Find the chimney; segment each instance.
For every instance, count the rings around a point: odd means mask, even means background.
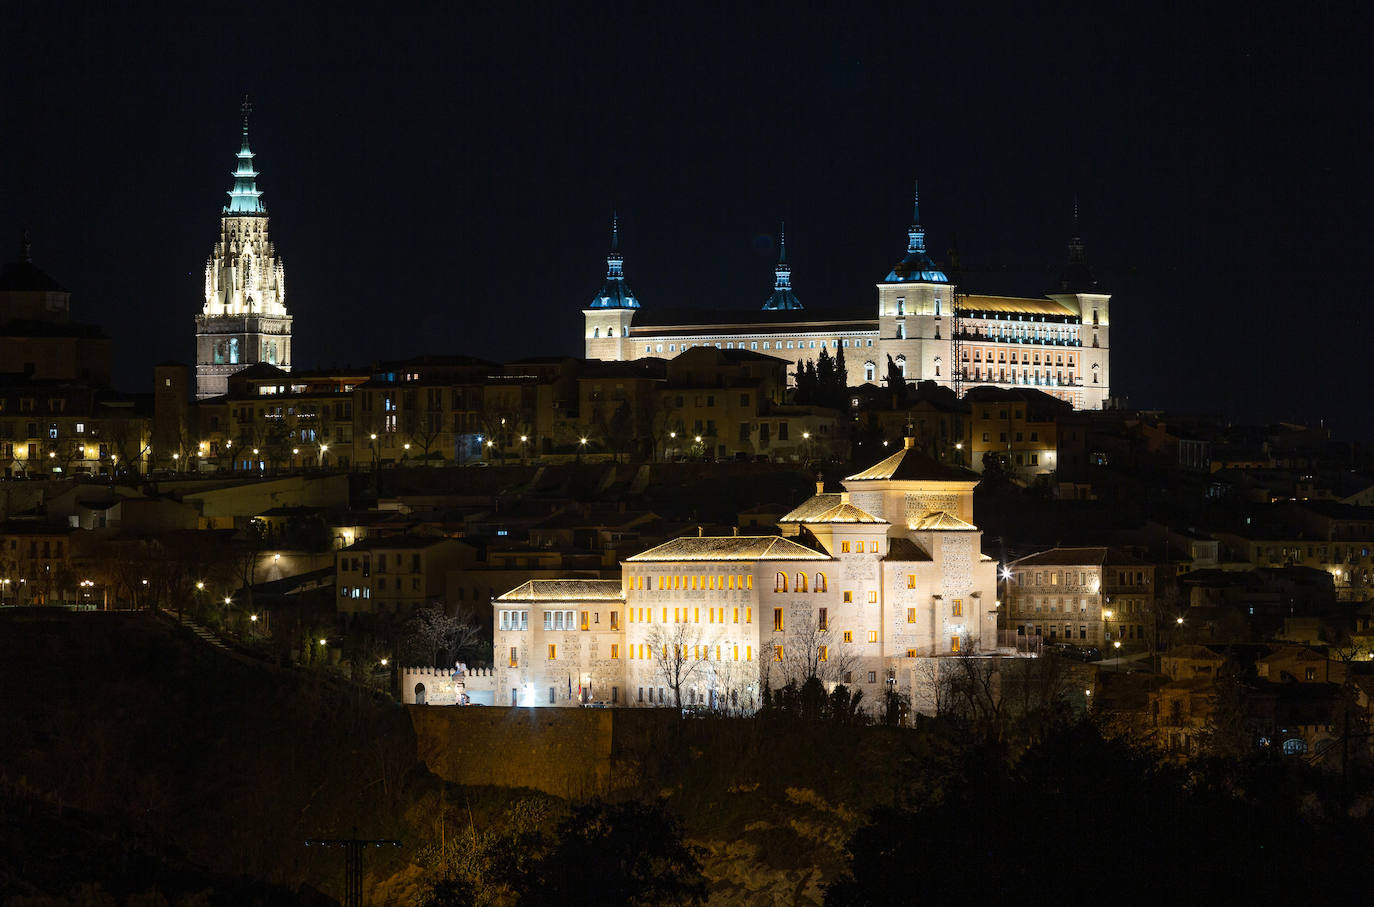
[[[704,531],[703,527],[699,525],[698,528],[698,538],[704,537]]]

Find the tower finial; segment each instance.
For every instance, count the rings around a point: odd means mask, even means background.
[[[919,204],[919,183],[915,180],[913,190],[913,225],[920,225]]]
[[[613,211],[613,221],[612,230],[611,251],[618,251],[618,212]]]
[[[243,125],[243,135],[246,142],[248,132],[249,118],[253,108],[248,95],[245,93],[241,106]]]
[[[1073,231],[1075,236],[1080,235],[1079,226],[1079,205],[1077,195],[1075,191],[1073,201]]]
[[[20,262],[32,263],[30,233],[27,227],[23,231],[21,238],[20,249]]]
[[[785,221],[782,221],[780,227],[780,249],[779,264],[783,264],[786,263],[785,229]]]

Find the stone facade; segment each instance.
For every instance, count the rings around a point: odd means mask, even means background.
[[[889,357],[910,383],[929,379],[943,386],[1035,387],[1079,409],[1103,409],[1110,395],[1110,295],[1100,291],[1085,262],[1081,239],[1070,240],[1068,269],[1056,293],[1037,298],[971,295],[961,291],[928,258],[918,210],[910,229],[907,256],[877,287],[876,307],[803,308],[791,293],[790,268],[779,263],[779,280],[786,276],[790,307],[774,306],[777,290],[761,310],[703,310],[664,312],[642,307],[636,298],[617,306],[615,295],[603,291],[584,312],[584,347],[587,358],[622,360],[673,356],[700,346],[759,352],[785,360],[790,374],[826,349],[832,357],[843,351],[850,385],[885,382]],[[623,281],[619,252],[613,252],[612,276]]]
[[[616,706],[701,706],[742,712],[757,709],[764,684],[776,687],[814,675],[830,686],[843,683],[865,692],[865,701],[876,706],[889,688],[912,695],[921,661],[996,647],[995,562],[981,554],[981,532],[970,522],[976,474],[929,460],[908,447],[845,481],[844,493],[819,493],[781,519],[782,536],[683,537],[624,560],[621,580],[532,580],[494,600],[496,699],[501,705],[574,706],[595,702]]]
[[[245,119],[243,138],[229,204],[222,211],[220,236],[205,267],[203,312],[196,317],[197,373],[197,398],[220,396],[228,392],[228,376],[259,361],[290,371],[292,319],[285,306],[284,268],[269,237],[269,219],[258,192]]]

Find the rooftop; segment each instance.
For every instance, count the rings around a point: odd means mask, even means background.
[[[914,450],[912,438],[907,437],[903,449],[865,470],[845,478],[844,482],[857,481],[932,481],[978,483],[981,477],[977,473],[965,468],[943,464]]]
[[[1081,566],[1085,565],[1100,566],[1153,566],[1148,562],[1117,548],[1102,546],[1093,547],[1069,547],[1055,548],[1029,555],[1012,562],[1012,566]]]
[[[808,548],[794,541],[777,536],[703,536],[678,538],[626,559],[628,563],[687,561],[819,560],[830,560],[829,555]]]
[[[559,602],[582,601],[624,601],[623,583],[619,580],[591,579],[533,579],[495,598],[497,602],[539,602],[546,601]]]

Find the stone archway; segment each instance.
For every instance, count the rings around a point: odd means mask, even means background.
[[[426,693],[424,683],[417,683],[414,689],[415,699],[415,703],[418,705],[424,705]]]

